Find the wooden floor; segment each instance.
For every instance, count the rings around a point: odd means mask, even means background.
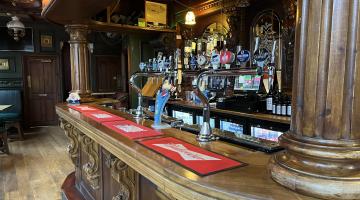
[[[60,187],[65,178],[74,168],[66,152],[67,140],[62,130],[58,127],[44,127],[31,129],[31,133],[26,133],[24,141],[13,141],[9,143],[10,151],[11,155],[5,155],[0,153],[0,200],[53,200],[60,199]]]

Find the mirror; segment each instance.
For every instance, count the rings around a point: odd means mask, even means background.
[[[278,15],[271,10],[267,10],[258,14],[254,19],[251,30],[251,48],[252,52],[259,51],[264,61],[262,66],[267,66],[271,62],[272,56],[274,56],[274,60],[277,70],[281,70],[282,64],[281,59],[282,55],[281,50],[282,41],[281,34],[281,23]],[[258,43],[255,41],[258,40]],[[253,57],[256,59],[256,56]],[[274,53],[274,55],[271,54]]]
[[[215,48],[216,48],[219,50],[223,48],[224,44],[224,40],[225,40],[228,33],[228,31],[222,24],[218,23],[211,23],[204,31],[201,40],[202,40],[202,44],[206,45],[206,47],[202,47],[203,51],[205,51],[207,55],[210,55],[212,50]]]

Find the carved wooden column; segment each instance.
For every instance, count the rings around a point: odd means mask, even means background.
[[[360,59],[357,53],[360,42],[359,13],[360,9],[359,0],[298,0],[298,6],[294,69],[293,100],[293,113],[290,131],[280,138],[281,145],[285,147],[287,151],[274,155],[269,166],[273,179],[286,187],[304,194],[329,199],[360,199]]]
[[[89,53],[87,40],[87,36],[89,31],[87,25],[66,25],[66,29],[70,36],[70,48],[71,70],[71,76],[72,92],[77,92],[83,99],[89,97],[91,93],[89,75]]]

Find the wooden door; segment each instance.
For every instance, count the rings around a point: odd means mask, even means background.
[[[24,59],[24,64],[25,91],[25,124],[29,126],[48,125],[52,125],[57,123],[57,117],[55,111],[55,105],[58,101],[59,97],[59,90],[60,80],[58,74],[58,67],[57,60],[55,56],[25,56]]]
[[[96,56],[96,84],[97,92],[111,92],[118,91],[121,87],[121,78],[122,80],[121,73],[121,57],[117,56]]]

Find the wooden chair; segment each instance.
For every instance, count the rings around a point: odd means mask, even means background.
[[[0,130],[0,151],[5,152],[3,153],[9,154],[8,139],[7,135],[7,131],[5,127],[1,127]]]

